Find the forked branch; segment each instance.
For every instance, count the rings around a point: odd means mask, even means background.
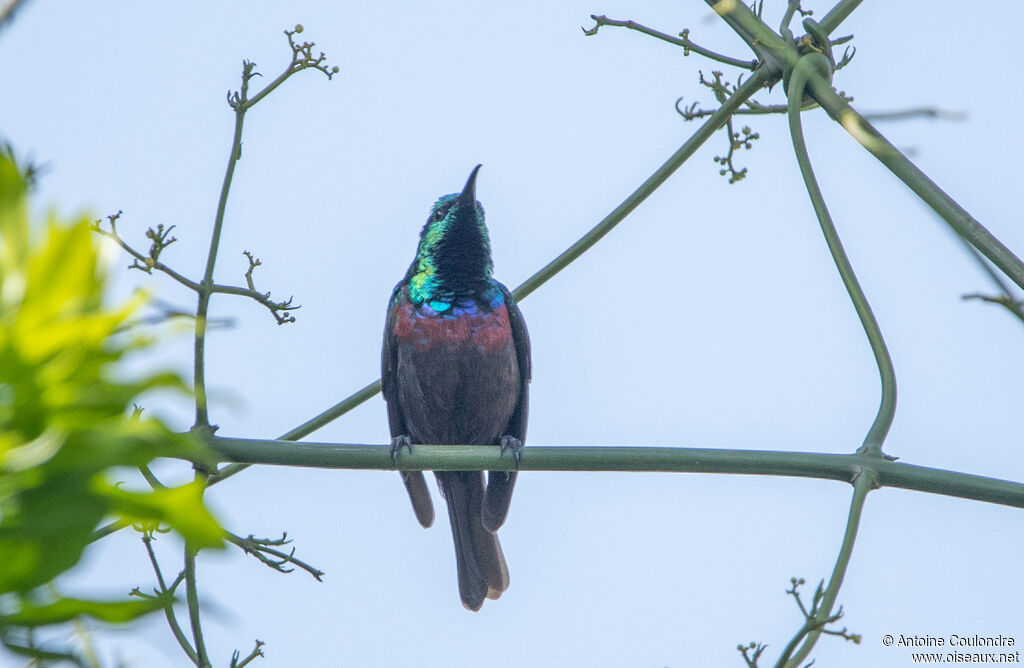
[[[244,538],[226,531],[225,535],[228,541],[242,549],[246,554],[250,554],[267,566],[281,573],[291,573],[295,566],[306,571],[318,581],[322,581],[323,571],[294,557],[295,548],[293,547],[286,553],[275,548],[292,544],[285,531],[280,539],[262,538],[255,538],[252,534]]]

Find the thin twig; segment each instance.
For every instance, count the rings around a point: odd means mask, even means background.
[[[263,293],[251,289],[233,286],[216,284],[211,289],[211,293],[230,294],[250,298],[264,306],[271,312],[278,324],[285,324],[295,322],[295,317],[290,315],[281,315],[281,312],[289,312],[300,308],[300,305],[292,305],[293,296],[281,302],[276,302],[270,299],[270,292]]]
[[[736,151],[742,148],[748,150],[752,148],[752,142],[760,138],[759,133],[753,132],[749,126],[742,126],[741,133],[733,131],[732,119],[726,123],[726,131],[729,142],[729,148],[726,156],[715,156],[714,161],[723,166],[719,172],[721,176],[729,175],[729,183],[733,184],[743,179],[747,173],[747,167],[736,170],[733,160]]]
[[[745,108],[736,110],[733,115],[757,115],[780,114],[786,113],[787,105],[783,104],[777,105],[762,105],[752,101],[748,101]],[[698,108],[699,102],[694,102],[686,107],[679,107],[684,98],[681,97],[676,100],[676,110],[684,119],[688,121],[709,116],[714,113],[717,109],[710,109]]]
[[[312,52],[315,42],[295,42],[294,36],[303,32],[304,28],[300,23],[291,30],[283,31],[287,38],[292,52],[292,60],[288,68],[273,81],[251,98],[239,100],[249,109],[272,92],[293,74],[306,69],[314,69],[322,72],[329,80],[340,71],[337,66],[326,66],[326,56],[322,51],[315,57]]]
[[[265,643],[257,639],[254,648],[246,658],[239,661],[240,653],[236,650],[233,654],[230,665],[230,668],[242,668],[258,657],[264,657],[262,649]]]
[[[225,535],[228,540],[243,550],[246,554],[250,554],[269,567],[279,572],[285,573],[292,572],[295,568],[287,568],[284,564],[292,564],[306,571],[318,581],[322,581],[323,571],[294,557],[295,547],[286,553],[273,548],[291,543],[285,532],[280,539],[256,538],[250,534],[247,538],[243,538],[226,530]]]
[[[152,536],[148,533],[143,533],[142,539],[147,551],[148,556],[156,576],[159,587],[156,591],[158,595],[172,595],[182,578],[181,572],[169,588],[167,585],[151,544]],[[177,621],[172,604],[168,604],[164,609],[166,618],[173,635],[183,650],[192,662],[198,665],[198,656]],[[143,596],[137,588],[132,593],[138,596]]]
[[[940,120],[961,121],[966,119],[966,114],[948,111],[931,107],[910,108],[912,109],[865,113],[864,118],[875,121],[893,121],[910,120],[923,118]],[[747,102],[745,107],[736,111],[734,115],[758,115],[785,114],[788,110],[788,104],[762,105],[752,100]],[[681,97],[676,100],[676,111],[686,120],[691,120],[711,115],[716,109],[699,108],[699,103],[695,102],[685,107],[679,106],[685,98]],[[803,111],[820,108],[817,103],[812,102],[802,105]]]
[[[631,20],[620,20],[610,19],[603,15],[590,15],[595,22],[594,28],[583,29],[584,34],[588,36],[596,35],[600,27],[604,26],[623,27],[649,35],[666,42],[682,47],[684,51],[684,56],[688,56],[691,51],[710,59],[728,65],[748,70],[755,70],[758,64],[757,60],[745,60],[734,58],[717,53],[693,43],[689,38],[689,29],[685,29],[675,37],[648,27]]]
[[[763,653],[767,649],[767,645],[752,642],[745,645],[738,645],[737,649],[742,655],[748,667],[749,668],[757,668],[757,662]]]
[[[1011,287],[980,253],[964,239],[960,238],[965,248],[983,271],[1001,293],[995,296],[991,296],[975,293],[962,295],[962,299],[967,300],[975,299],[990,303],[996,303],[1003,306],[1024,323],[1024,301],[1012,297]]]
[[[244,276],[248,287],[239,287],[215,284],[212,288],[213,293],[231,294],[251,298],[266,307],[271,313],[279,325],[295,322],[296,318],[288,313],[298,309],[299,305],[292,305],[293,297],[280,302],[276,302],[270,299],[270,292],[261,292],[255,289],[253,273],[257,266],[261,266],[262,262],[248,251],[242,251],[250,264]]]
[[[131,523],[125,520],[119,519],[110,522],[94,531],[90,539],[90,542],[94,542],[114,533],[126,527],[131,525]]]
[[[140,252],[126,242],[117,231],[116,224],[123,212],[119,211],[106,217],[110,227],[109,231],[102,228],[102,221],[96,220],[91,227],[93,231],[112,240],[133,257],[135,262],[128,267],[142,270],[150,274],[154,269],[166,274],[179,283],[196,292],[200,291],[200,285],[175,271],[157,259],[162,248],[155,240],[148,255]],[[166,234],[169,230],[163,231],[162,225],[158,225],[159,233],[150,227],[146,234]],[[169,245],[170,241],[164,245]]]
[[[139,466],[140,472],[153,489],[165,489],[166,487],[152,472],[148,465],[143,464]]]
[[[1004,307],[1012,313],[1017,318],[1024,322],[1024,300],[1018,300],[1011,297],[1010,295],[1004,294],[993,296],[975,293],[961,295],[963,300],[979,300],[984,302],[998,304]]]
[[[963,121],[967,119],[967,114],[963,112],[955,112],[932,107],[916,107],[911,109],[883,112],[867,112],[863,114],[863,118],[873,121],[892,121],[909,120],[921,118],[928,118],[940,120],[959,121]]]
[[[196,553],[190,546],[186,545],[184,551],[184,569],[183,574],[186,591],[186,599],[191,629],[193,634],[196,658],[194,661],[198,668],[212,668],[206,648],[201,625],[195,564]]]

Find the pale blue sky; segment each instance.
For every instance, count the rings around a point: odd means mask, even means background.
[[[499,3],[155,3],[33,1],[0,35],[0,136],[50,166],[36,195],[39,208],[102,215],[122,209],[121,231],[141,247],[147,225],[178,225],[165,261],[193,277],[202,269],[233,122],[223,94],[237,87],[242,58],[254,60],[269,80],[289,58],[282,30],[299,22],[342,71],[331,83],[315,71],[300,74],[249,113],[216,279],[241,284],[247,249],[263,260],[256,286],[304,305],[295,324],[279,328],[261,307],[236,299],[216,298],[211,313],[238,326],[210,334],[208,376],[213,393],[212,419],[226,436],[276,437],[376,378],[386,299],[413,256],[418,230],[437,195],[459,190],[473,164],[482,163],[477,194],[486,208],[498,278],[513,287],[570,244],[619,203],[695,130],[672,109],[677,96],[713,103],[696,76],[721,67],[635,33],[612,29],[584,38],[591,12],[632,19],[745,59],[749,53],[703,2]],[[523,474],[502,539],[513,580],[509,592],[474,615],[459,605],[450,532],[443,518],[430,532],[418,528],[396,473],[257,468],[213,489],[209,498],[227,527],[240,534],[275,535],[287,529],[300,556],[327,572],[323,585],[300,573],[279,576],[235,550],[199,558],[208,645],[219,667],[258,638],[266,642],[264,666],[740,666],[736,644],[759,639],[773,660],[802,620],[784,591],[793,575],[814,583],[830,574],[845,523],[851,488],[841,483],[762,477],[654,474]],[[878,407],[878,374],[800,183],[783,117],[752,119],[761,140],[736,158],[750,175],[731,187],[711,159],[726,149],[717,136],[603,242],[522,304],[534,347],[529,445],[625,444],[848,452],[858,447]],[[804,116],[808,142],[827,201],[892,352],[901,394],[886,450],[911,463],[1024,481],[1020,444],[1024,327],[998,307],[960,301],[961,293],[993,290],[945,225],[832,122],[813,112]],[[1010,2],[971,14],[961,3],[864,3],[838,32],[856,34],[857,57],[835,80],[864,112],[931,105],[968,114],[966,122],[909,121],[880,125],[882,131],[1018,255],[1024,250],[1018,131],[1015,40],[1024,7]],[[1019,510],[886,488],[870,495],[844,589],[845,626],[865,636],[860,647],[824,638],[815,651],[819,666],[910,665],[909,652],[880,644],[885,633],[1024,635],[1018,604],[1023,595],[1024,520]],[[124,532],[102,542],[63,584],[68,593],[110,594],[153,585],[139,538]],[[101,633],[103,651],[139,667],[186,664],[161,618],[154,617],[139,634]],[[379,396],[312,438],[384,444],[389,434]],[[141,284],[190,309],[193,297],[165,278],[117,271],[120,291]],[[160,357],[188,369],[191,345],[185,335],[168,343]],[[171,536],[158,540],[167,570],[176,572],[181,552]],[[187,428],[188,411],[149,405]],[[766,2],[773,25],[785,3]]]

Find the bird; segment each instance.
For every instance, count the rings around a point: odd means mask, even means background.
[[[502,455],[511,450],[517,468],[526,432],[531,365],[530,342],[525,322],[509,288],[494,279],[490,242],[482,205],[476,199],[476,178],[481,165],[475,165],[461,192],[442,196],[434,204],[421,231],[415,258],[389,298],[382,350],[382,393],[387,405],[393,459],[410,444],[500,445]],[[486,486],[482,471],[435,471],[439,490],[446,501],[455,548],[459,595],[465,608],[478,612],[486,598],[497,599],[509,586],[508,568],[496,533],[507,517],[517,472],[488,471]],[[433,523],[434,509],[422,471],[403,471],[401,475],[419,523],[426,529]]]

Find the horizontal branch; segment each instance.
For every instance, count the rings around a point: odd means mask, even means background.
[[[790,476],[851,482],[866,469],[878,473],[879,486],[913,490],[1024,508],[1024,483],[1010,481],[896,462],[875,456],[793,452],[669,447],[533,447],[524,450],[518,469],[524,471],[620,471],[715,473]],[[212,448],[227,462],[329,468],[394,470],[389,449],[383,445],[342,444],[212,437],[209,441]],[[398,457],[399,468],[406,470],[514,470],[511,456],[501,457],[499,446],[413,445],[410,451],[402,450]]]

